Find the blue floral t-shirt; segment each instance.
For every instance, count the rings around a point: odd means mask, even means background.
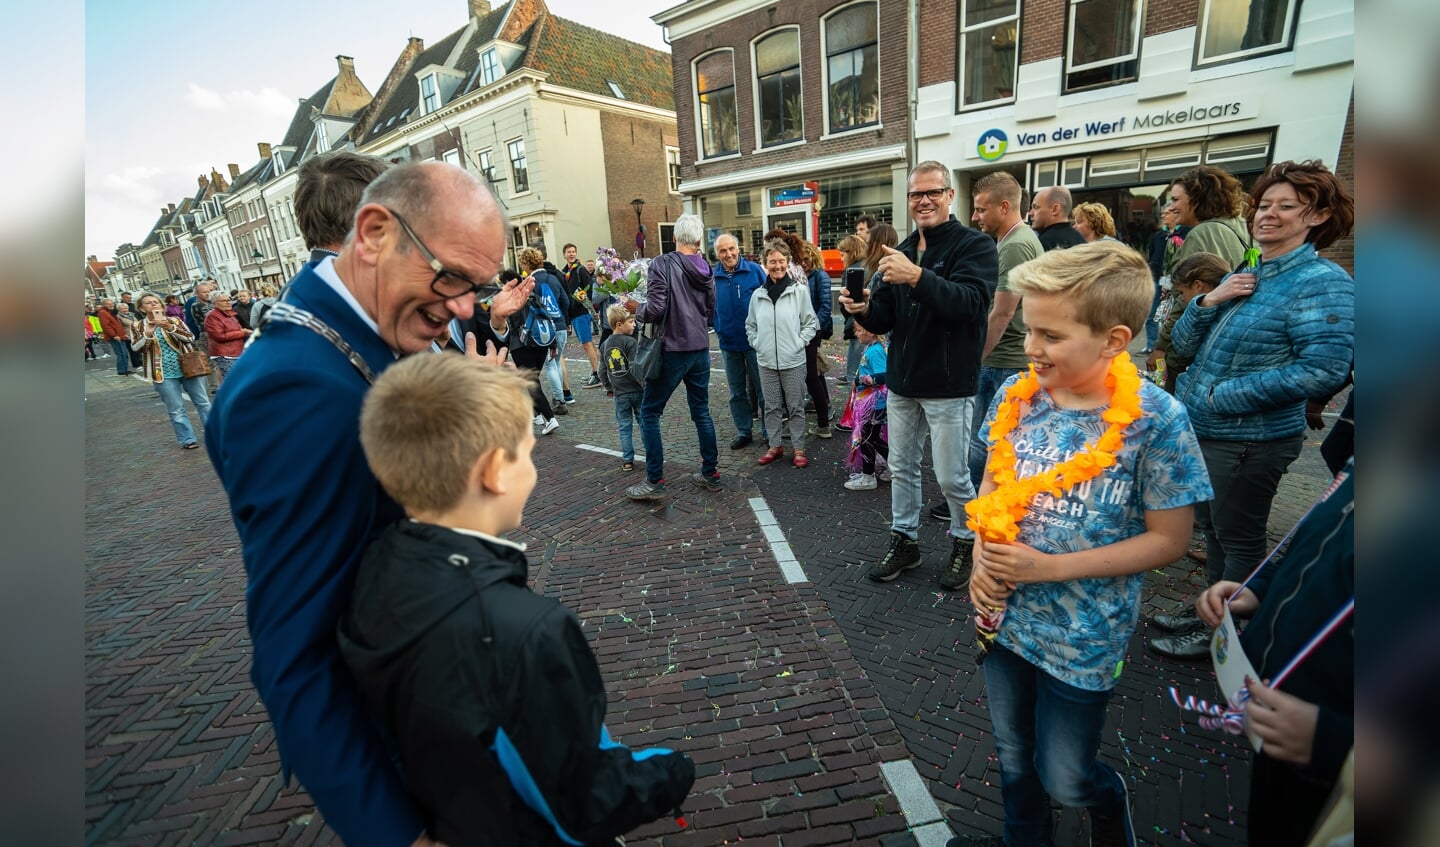
[[[1141,380],[1142,418],[1127,428],[1116,463],[1094,479],[1075,486],[1056,499],[1045,493],[1036,496],[1020,526],[1019,540],[1045,553],[1068,553],[1112,544],[1145,532],[1144,511],[1177,508],[1210,500],[1212,491],[1203,458],[1183,405],[1149,380]],[[1138,618],[1143,572],[1127,576],[1020,585],[1009,599],[997,642],[1063,682],[1085,690],[1102,691],[1113,688]],[[1037,391],[1010,438],[1017,454],[1017,475],[1022,478],[1041,473],[1094,443],[1108,426],[1100,417],[1106,408],[1079,410],[1060,408],[1044,389]],[[986,432],[1006,389],[1020,376],[1008,379],[990,406]]]

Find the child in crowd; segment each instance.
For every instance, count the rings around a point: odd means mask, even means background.
[[[523,510],[538,478],[532,452],[530,385],[523,374],[458,356],[416,355],[389,367],[364,398],[359,434],[370,469],[409,517],[379,532],[364,555],[339,633],[341,651],[367,701],[391,737],[409,790],[423,811],[428,835],[450,845],[560,845],[612,843],[618,835],[678,808],[694,782],[694,765],[685,755],[658,748],[635,753],[611,739],[604,725],[607,698],[596,661],[574,612],[528,588],[525,547],[501,537],[521,525]]]
[[[613,395],[622,455],[622,470],[631,472],[634,468],[633,430],[639,419],[639,410],[643,392],[643,383],[630,373],[630,364],[638,347],[633,335],[636,320],[624,306],[612,305],[606,309],[606,320],[612,332],[602,345],[600,378],[607,391]]]
[[[1155,345],[1146,361],[1147,370],[1155,371],[1159,361],[1164,360],[1164,388],[1173,395],[1177,376],[1187,369],[1192,360],[1171,350],[1171,332],[1191,300],[1214,290],[1231,271],[1225,259],[1213,253],[1203,252],[1190,255],[1175,266],[1171,274],[1172,298],[1168,313],[1162,317],[1162,327]]]
[[[887,364],[887,351],[882,339],[856,323],[854,331],[859,350],[858,365],[847,407],[850,413],[852,435],[848,463],[853,472],[844,487],[850,490],[872,490],[877,487],[876,456],[888,456],[886,433],[886,397],[885,376]]]
[[[1148,316],[1154,285],[1146,261],[1129,246],[1109,240],[1049,252],[1012,270],[1010,288],[1024,297],[1025,349],[1034,373],[1011,376],[993,402],[985,425],[992,444],[980,495],[966,507],[978,535],[969,591],[979,609],[1003,609],[1003,617],[983,664],[1001,774],[1004,835],[969,843],[1027,847],[1052,843],[1051,802],[1089,808],[1092,844],[1135,845],[1126,782],[1116,770],[1096,758],[1108,709],[1138,617],[1143,573],[1182,557],[1191,534],[1194,504],[1212,497],[1204,460],[1182,404],[1140,375],[1125,350]]]

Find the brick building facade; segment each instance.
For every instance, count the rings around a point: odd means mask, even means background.
[[[718,3],[679,5],[652,18],[667,28],[671,44],[682,181],[687,209],[699,213],[709,229],[709,241],[723,231],[736,235],[746,253],[758,253],[762,233],[776,225],[795,230],[826,250],[853,228],[856,217],[867,212],[885,221],[905,214],[903,197],[910,130],[907,102],[906,5],[896,0],[805,0],[761,6],[744,0]]]

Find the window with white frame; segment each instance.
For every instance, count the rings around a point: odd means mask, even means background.
[[[482,84],[487,85],[494,83],[503,73],[496,50],[492,48],[481,52],[481,78]]]
[[[455,148],[445,152],[442,156],[443,161],[457,166],[461,165],[461,156],[459,148]]]
[[[681,178],[681,161],[679,149],[674,147],[666,147],[666,153],[669,187],[670,193],[679,193],[679,189]]]
[[[487,182],[493,184],[495,180],[494,170],[492,160],[492,151],[488,149],[480,152],[477,158],[481,173]]]
[[[323,153],[329,150],[330,144],[324,120],[323,119],[316,122],[316,153]]]
[[[1069,92],[1132,81],[1137,78],[1143,16],[1142,0],[1069,0],[1066,58],[1065,91]]]
[[[508,142],[507,149],[511,165],[513,181],[513,193],[518,194],[529,190],[527,162],[523,138]]]
[[[422,114],[428,114],[438,109],[440,105],[440,95],[437,76],[433,73],[421,78]]]
[[[738,117],[733,55],[733,51],[726,49],[713,52],[694,62],[695,86],[698,103],[697,110],[703,157],[715,157],[738,152]]]
[[[607,79],[606,83],[613,96],[618,99],[627,99],[623,90],[616,81]]]
[[[1198,44],[1198,65],[1247,57],[1288,48],[1293,30],[1294,13],[1299,0],[1203,0],[1197,36]]]
[[[803,138],[803,112],[800,67],[799,30],[793,28],[773,32],[754,43],[754,62],[756,74],[757,108],[760,143],[762,147],[792,142]]]
[[[1020,18],[1020,0],[960,0],[959,29],[959,108],[963,109],[1014,101],[1018,64],[1018,37]]]
[[[824,21],[827,95],[827,125],[831,133],[879,123],[878,19],[876,2],[862,2],[843,8]]]

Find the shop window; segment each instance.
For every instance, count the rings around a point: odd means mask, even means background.
[[[740,216],[749,216],[753,214],[752,209],[752,192],[748,190],[736,191],[735,197],[736,209],[736,214]]]
[[[1036,191],[1057,185],[1058,171],[1058,163],[1052,161],[1036,163],[1034,167],[1032,188]]]
[[[1144,180],[1148,182],[1164,182],[1175,179],[1191,168],[1201,164],[1202,142],[1191,142],[1183,144],[1165,146],[1146,150],[1144,154]]]
[[[1084,187],[1085,181],[1086,158],[1066,159],[1061,169],[1062,177],[1062,184],[1067,187]]]
[[[799,140],[803,137],[802,100],[800,69],[800,50],[798,29],[791,28],[775,32],[756,41],[753,48],[756,79],[758,125],[761,147],[770,146]]]
[[[1205,156],[1205,164],[1220,166],[1233,174],[1261,171],[1268,165],[1271,147],[1271,135],[1267,132],[1251,133],[1213,139],[1207,145]]]
[[[734,76],[733,51],[726,49],[711,53],[697,60],[693,65],[698,105],[697,110],[702,157],[715,157],[738,152],[738,120]]]
[[[1199,26],[1197,32],[1198,64],[1203,65],[1287,49],[1290,43],[1297,0],[1203,0]]]
[[[962,110],[979,106],[1013,101],[1018,63],[1017,43],[1020,6],[1019,0],[960,0],[959,29],[959,106]]]
[[[1143,12],[1141,0],[1070,0],[1069,7],[1066,59],[1065,91],[1069,92],[1131,81],[1137,78]]]
[[[1133,184],[1139,181],[1141,162],[1141,155],[1139,151],[1124,151],[1116,153],[1097,155],[1091,158],[1086,184],[1090,187]]]
[[[879,123],[878,22],[876,2],[862,2],[845,8],[831,15],[824,23],[827,83],[827,118],[829,131],[833,133]]]
[[[675,252],[676,247],[674,240],[674,223],[659,223],[659,230],[661,245],[661,253]]]

